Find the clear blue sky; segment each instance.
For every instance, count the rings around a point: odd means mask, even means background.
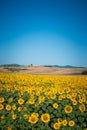
[[[25,65],[31,64],[38,65],[65,65],[70,64],[68,65],[82,66],[86,67],[87,65],[87,0],[0,0],[0,64],[8,64],[15,63]]]

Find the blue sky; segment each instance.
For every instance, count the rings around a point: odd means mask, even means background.
[[[8,64],[15,63],[25,65],[31,64],[38,65],[65,65],[70,64],[68,65],[82,66],[87,67],[87,0],[0,0],[0,64]]]

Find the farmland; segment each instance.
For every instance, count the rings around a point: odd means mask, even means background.
[[[42,75],[22,74],[4,73],[0,73],[0,129],[3,130],[87,130],[87,77],[85,76],[64,76],[46,75]]]
[[[9,73],[16,73],[27,74],[31,74],[46,75],[81,75],[82,73],[82,72],[86,71],[87,73],[87,67],[85,68],[78,68],[80,67],[76,68],[61,68],[53,67],[39,66],[0,66],[0,72]]]

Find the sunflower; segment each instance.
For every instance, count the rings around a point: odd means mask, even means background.
[[[28,115],[26,114],[23,115],[24,119],[28,119]]]
[[[62,122],[63,126],[66,126],[67,124],[67,120],[63,120]]]
[[[10,104],[13,100],[13,98],[9,98],[9,102]]]
[[[22,107],[18,107],[18,111],[19,113],[22,109]]]
[[[37,113],[32,113],[32,115],[37,115],[35,116],[39,117],[39,114]]]
[[[0,97],[0,103],[3,103],[5,99],[2,97]]]
[[[6,105],[6,110],[10,111],[11,110],[11,106],[10,105]]]
[[[32,98],[30,98],[27,103],[32,105],[33,104],[35,103],[34,99]]]
[[[53,108],[57,109],[58,107],[58,103],[54,103],[53,106]]]
[[[28,121],[32,124],[36,124],[38,121],[38,117],[36,115],[32,115],[30,116]]]
[[[60,123],[56,122],[55,124],[54,122],[53,128],[55,129],[59,129],[60,127]]]
[[[51,99],[55,99],[56,98],[56,94],[53,94],[53,92],[50,96]]]
[[[86,109],[84,104],[82,104],[79,106],[79,110],[82,112],[86,111],[84,110]]]
[[[48,123],[50,120],[50,115],[47,113],[43,114],[41,116],[41,121],[45,123]]]
[[[50,99],[55,99],[56,98],[56,94],[55,94],[52,92],[48,92],[47,94],[47,98]]]
[[[71,91],[70,87],[67,87],[66,89],[66,93],[69,93]]]
[[[70,114],[71,113],[73,109],[72,106],[66,105],[64,109],[65,113]]]
[[[12,130],[12,127],[9,126],[7,129],[8,130]]]
[[[75,125],[75,122],[72,120],[69,121],[69,126],[71,126],[71,127]]]
[[[57,118],[59,119],[57,120],[59,124],[62,124],[62,119],[61,118]]]
[[[3,115],[2,114],[1,119],[4,119],[5,117],[5,115]]]
[[[80,104],[84,102],[82,101],[84,100],[80,99],[78,101]]]
[[[72,96],[68,93],[66,96],[66,98],[70,99],[71,97]]]
[[[63,89],[59,89],[58,92],[58,94],[62,95],[64,92],[64,90]]]
[[[25,111],[27,111],[27,108],[25,107],[22,109]]]
[[[74,106],[77,105],[77,101],[76,100],[72,100],[72,103]]]
[[[64,100],[66,97],[66,95],[63,94],[62,97]]]
[[[60,101],[63,99],[63,95],[60,95],[58,98],[59,102]]]
[[[0,109],[1,111],[4,107],[1,103],[0,105]]]
[[[24,102],[25,101],[21,98],[20,99],[19,97],[18,102],[21,106]]]
[[[13,114],[12,117],[13,121],[14,120],[17,118],[16,114]]]
[[[39,100],[38,98],[39,103],[40,103],[44,102],[45,98],[44,96],[39,96]]]
[[[14,103],[12,106],[12,110],[16,110],[16,105]]]

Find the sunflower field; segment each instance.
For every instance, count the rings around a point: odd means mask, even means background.
[[[0,130],[87,130],[87,77],[85,76],[58,76],[40,75],[20,74],[4,73],[0,73]]]

